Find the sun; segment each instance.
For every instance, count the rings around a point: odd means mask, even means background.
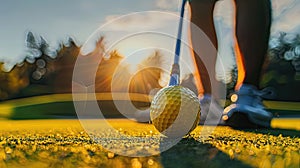
[[[142,61],[146,59],[148,57],[153,54],[154,50],[152,49],[140,49],[128,47],[129,48],[121,48],[117,51],[121,52],[119,53],[125,57],[124,59],[124,63],[128,64],[129,66],[130,73],[136,73],[138,71],[138,67]]]

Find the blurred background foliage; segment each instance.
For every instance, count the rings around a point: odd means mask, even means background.
[[[72,76],[75,63],[80,53],[81,46],[78,45],[72,37],[68,38],[67,42],[61,42],[60,46],[56,49],[51,48],[47,41],[41,36],[34,36],[32,32],[28,32],[26,40],[27,51],[25,60],[7,72],[1,62],[0,67],[3,71],[0,71],[0,100],[4,100],[48,94],[63,93],[72,93]],[[130,65],[122,60],[125,58],[115,50],[110,52],[108,56],[104,56],[105,47],[104,43],[105,39],[101,36],[95,44],[95,49],[87,55],[97,55],[103,58],[99,64],[95,79],[95,88],[96,92],[126,92],[148,94],[163,87],[161,84],[162,76],[164,72],[162,67],[166,64],[164,56],[158,50],[137,65],[137,70],[134,72],[130,71]],[[289,34],[282,32],[270,39],[270,45],[267,58],[265,62],[264,69],[262,74],[261,87],[273,87],[276,92],[275,100],[294,101],[300,101],[299,89],[300,83],[300,34]],[[230,70],[229,76],[225,78],[228,93],[232,93],[237,77],[237,69],[235,65]],[[190,87],[196,93],[197,89],[194,83],[193,74],[187,74],[183,79],[182,84]],[[88,73],[88,64],[85,71]],[[117,84],[112,86],[112,81]]]
[[[61,44],[59,48],[55,50],[51,50],[46,40],[40,36],[36,38],[31,31],[27,35],[26,43],[28,50],[25,60],[8,71],[4,69],[4,64],[0,62],[0,82],[0,100],[4,100],[48,94],[65,93],[72,93],[72,79],[73,71],[77,58],[82,55],[80,53],[81,46],[77,45],[73,38],[69,38],[67,42]],[[154,68],[151,66],[160,67],[163,62],[162,59],[162,55],[157,51],[148,57],[137,66],[137,71],[133,73],[130,70],[129,64],[122,62],[124,60],[124,56],[120,55],[116,50],[110,52],[108,58],[104,53],[105,49],[104,42],[104,38],[100,37],[96,44],[95,49],[87,55],[98,55],[94,58],[102,58],[97,70],[95,80],[95,91],[100,93],[112,91],[112,80],[117,83],[113,89],[114,92],[123,92],[128,91],[136,93],[148,93],[155,88],[161,88],[159,82],[162,71],[160,68]],[[85,75],[89,74],[89,65],[87,65],[79,70],[83,70]]]
[[[276,94],[278,95],[274,98],[278,100],[293,101],[300,101],[300,88],[299,90],[300,82],[300,34],[289,34],[282,32],[275,36],[270,39],[270,45],[262,76],[261,85],[263,87],[271,87],[275,88]]]

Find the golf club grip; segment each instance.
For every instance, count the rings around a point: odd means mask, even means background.
[[[175,53],[174,60],[171,73],[170,76],[169,86],[178,85],[180,84],[180,70],[179,63],[181,47],[181,41],[182,33],[183,21],[184,17],[185,5],[188,0],[183,0],[182,3],[181,9],[180,16],[179,24],[177,37],[175,49]]]

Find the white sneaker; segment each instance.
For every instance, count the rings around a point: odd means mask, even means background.
[[[224,122],[221,120],[222,116],[223,109],[219,103],[210,95],[208,94],[203,95],[205,96],[200,97],[200,105],[201,109],[200,124],[203,125],[222,125],[225,124],[221,122]]]
[[[237,93],[232,95],[231,98],[232,104],[224,109],[223,115],[222,119],[226,122],[226,124],[233,127],[242,128],[251,128],[270,127],[270,123],[273,116],[270,112],[267,111],[262,103],[262,97],[271,93],[273,94],[271,90],[265,89],[261,91],[258,91],[255,87],[251,85],[243,84],[237,92]]]

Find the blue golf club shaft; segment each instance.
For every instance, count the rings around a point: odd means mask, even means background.
[[[180,17],[178,31],[176,43],[175,50],[174,63],[173,61],[172,69],[170,77],[169,86],[179,85],[180,83],[180,70],[179,63],[181,47],[182,29],[183,25],[184,13],[185,9],[185,5],[188,0],[183,0],[182,3],[180,15]]]

